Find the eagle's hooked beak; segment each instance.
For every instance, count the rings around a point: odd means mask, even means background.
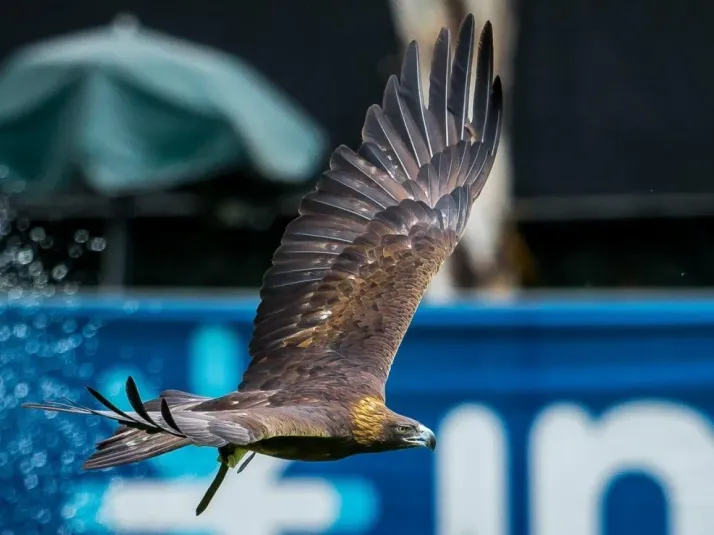
[[[415,437],[415,441],[420,445],[428,448],[433,451],[436,446],[436,437],[433,431],[425,426],[421,425],[418,428],[418,435]]]

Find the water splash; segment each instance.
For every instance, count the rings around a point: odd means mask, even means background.
[[[65,535],[82,532],[82,527],[67,521],[72,511],[66,506],[73,491],[66,483],[79,471],[78,457],[90,454],[95,442],[105,434],[97,418],[54,420],[57,414],[21,410],[22,402],[66,397],[77,401],[84,392],[77,386],[77,378],[91,379],[95,371],[87,358],[96,352],[102,322],[89,318],[79,319],[43,309],[39,306],[48,299],[70,299],[80,288],[81,279],[72,273],[77,261],[85,254],[93,254],[104,249],[95,243],[106,243],[102,237],[92,236],[85,230],[78,230],[72,239],[64,241],[50,234],[46,227],[18,214],[13,207],[9,196],[0,196],[0,485],[6,491],[0,494],[0,524],[3,534],[55,533]]]
[[[52,236],[45,226],[31,222],[28,218],[18,214],[11,202],[11,196],[0,195],[0,300],[3,307],[9,302],[20,300],[24,302],[37,302],[49,298],[75,295],[83,282],[81,274],[77,268],[82,257],[103,252],[107,244],[105,238],[98,236],[92,236],[85,228],[75,231],[73,237],[64,240],[56,236]]]

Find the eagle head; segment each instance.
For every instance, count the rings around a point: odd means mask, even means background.
[[[436,446],[436,438],[434,432],[430,429],[422,424],[412,419],[399,415],[388,420],[383,423],[381,442],[389,449],[403,449],[417,447],[426,447],[433,451]]]
[[[369,451],[384,451],[420,447],[426,447],[434,451],[436,443],[435,434],[430,429],[413,419],[397,414],[386,407],[381,399],[367,397],[362,399],[352,407],[352,432],[354,439]]]

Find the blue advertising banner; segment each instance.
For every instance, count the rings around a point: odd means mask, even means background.
[[[231,472],[208,510],[198,518],[193,511],[217,469],[215,450],[188,448],[134,466],[84,473],[79,468],[96,441],[109,435],[116,425],[98,418],[22,410],[20,403],[65,397],[93,404],[83,385],[93,385],[122,407],[127,407],[123,392],[126,376],[133,375],[145,399],[165,388],[177,388],[215,397],[236,388],[245,365],[256,301],[141,299],[77,300],[56,304],[7,306],[0,311],[0,535],[88,534],[275,535],[290,534],[411,535],[712,535],[714,523],[714,300],[626,301],[518,301],[511,303],[420,307],[395,362],[387,391],[389,405],[437,431],[437,451],[417,450],[358,456],[331,463],[294,463],[260,456],[240,475]]]

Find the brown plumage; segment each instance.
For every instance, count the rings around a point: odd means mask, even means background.
[[[98,411],[70,403],[26,404],[32,408],[106,416],[122,424],[113,436],[99,443],[96,451],[84,464],[85,469],[105,468],[147,459],[188,445],[218,447],[220,472],[196,512],[204,510],[229,467],[235,467],[244,455],[259,453],[292,460],[318,461],[339,459],[354,454],[435,445],[434,434],[416,421],[393,412],[385,406],[385,385],[394,357],[427,286],[460,239],[473,204],[484,185],[496,155],[502,119],[501,81],[493,73],[492,28],[487,22],[475,47],[473,18],[470,14],[462,23],[452,60],[450,33],[445,29],[440,32],[433,54],[428,102],[423,97],[416,41],[410,44],[404,57],[400,79],[389,78],[381,107],[374,104],[368,111],[362,134],[363,142],[357,153],[344,146],[337,148],[315,189],[302,200],[299,217],[289,224],[265,276],[250,349],[252,359],[237,390],[216,400],[178,391],[163,391],[159,399],[143,402],[131,377],[127,382],[127,395],[133,411],[122,411],[96,391],[89,390],[107,409]],[[478,55],[475,86],[471,92],[473,54]]]

